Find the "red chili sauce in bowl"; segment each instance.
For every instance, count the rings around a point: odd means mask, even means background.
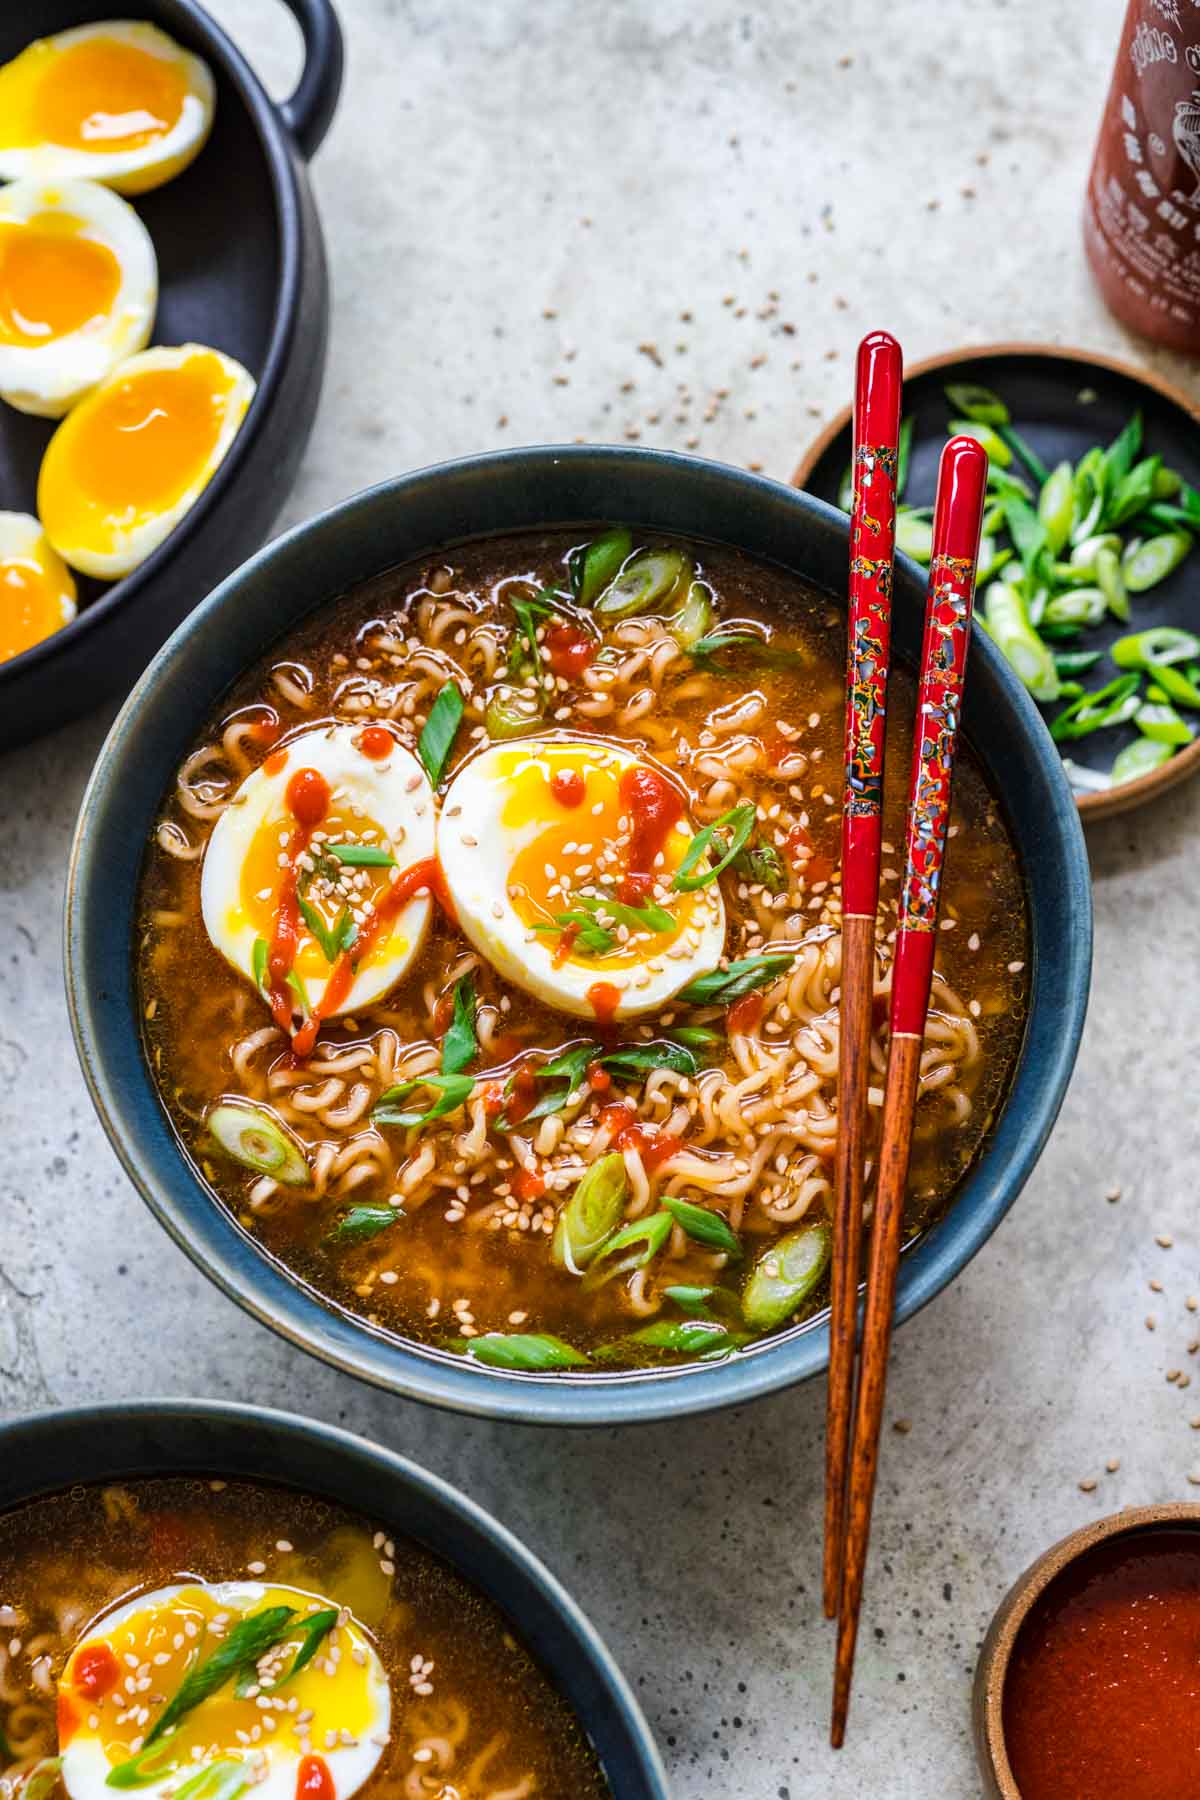
[[[1200,1793],[1200,1531],[1166,1528],[1135,1531],[1103,1542],[1081,1555],[1050,1582],[1020,1627],[1005,1680],[1002,1723],[1008,1757],[1022,1800],[1181,1800]]]

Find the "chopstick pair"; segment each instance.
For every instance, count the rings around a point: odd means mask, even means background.
[[[933,966],[940,888],[988,466],[986,454],[972,438],[953,438],[943,450],[937,488],[890,1007],[890,1039],[857,1385],[855,1392],[855,1348],[870,1044],[874,1006],[875,936],[882,830],[882,788],[901,379],[900,347],[887,333],[874,333],[860,345],[856,387],[842,886],[843,950],[840,1008],[839,1132],[834,1225],[827,1429],[824,1598],[827,1615],[839,1619],[830,1741],[838,1748],[844,1740],[878,1459],[905,1193]]]

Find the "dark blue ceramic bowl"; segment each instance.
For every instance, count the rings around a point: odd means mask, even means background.
[[[181,1152],[143,1059],[131,960],[134,908],[141,861],[163,795],[227,686],[310,610],[382,570],[470,535],[608,520],[720,541],[783,566],[836,594],[845,591],[848,552],[846,516],[790,487],[697,459],[647,449],[533,448],[482,456],[416,473],[362,493],[273,543],[226,580],[178,629],[135,687],[108,737],[84,800],[69,872],[66,925],[68,991],[77,1045],[95,1104],[127,1171],[157,1216],[202,1269],[259,1319],[335,1364],[405,1395],[480,1414],[553,1424],[633,1422],[738,1404],[814,1375],[827,1365],[827,1331],[821,1323],[796,1328],[719,1364],[681,1369],[542,1377],[497,1371],[387,1336],[331,1305],[270,1258],[209,1193]],[[1056,750],[1030,699],[984,634],[975,634],[967,677],[965,728],[1003,801],[1024,867],[1032,935],[1031,1003],[1026,1035],[1008,1100],[976,1164],[943,1219],[903,1257],[897,1315],[905,1319],[949,1282],[984,1243],[1023,1187],[1055,1120],[1075,1058],[1086,1006],[1091,952],[1090,879],[1080,826]],[[917,662],[924,602],[924,573],[902,559],[895,574],[894,639],[899,657]]]
[[[601,1760],[616,1800],[668,1800],[668,1786],[658,1752],[641,1710],[602,1639],[557,1580],[507,1529],[463,1494],[407,1460],[339,1429],[274,1410],[174,1399],[59,1411],[0,1425],[0,1510],[74,1484],[170,1474],[240,1477],[285,1485],[361,1512],[367,1494],[370,1516],[437,1554],[507,1613],[520,1640],[535,1655],[585,1728]]]

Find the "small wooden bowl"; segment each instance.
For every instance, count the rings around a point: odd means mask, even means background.
[[[1149,371],[1096,352],[1054,344],[1015,342],[969,347],[924,359],[905,369],[905,412],[918,415],[914,462],[930,498],[944,420],[943,384],[947,379],[982,383],[1029,400],[1022,415],[1050,433],[1042,451],[1077,460],[1096,430],[1091,417],[1081,410],[1075,397],[1081,384],[1092,387],[1113,434],[1137,406],[1174,466],[1179,466],[1193,485],[1200,485],[1200,459],[1197,452],[1200,409],[1194,396]],[[1200,734],[1159,768],[1114,788],[1078,795],[1078,810],[1085,825],[1139,806],[1200,771]],[[807,448],[792,478],[792,484],[830,502],[834,499],[840,472],[850,457],[851,407],[844,408]],[[1172,624],[1200,630],[1200,612],[1194,600],[1194,579],[1181,572],[1179,582],[1152,596],[1139,596],[1139,630],[1154,624]],[[1108,636],[1135,628],[1113,621]]]
[[[1012,1586],[994,1616],[984,1640],[976,1670],[972,1701],[972,1721],[976,1756],[987,1800],[1022,1800],[1008,1759],[1003,1730],[1003,1693],[1011,1656],[1020,1630],[1031,1609],[1053,1579],[1084,1554],[1109,1539],[1164,1526],[1200,1529],[1200,1503],[1166,1503],[1138,1508],[1130,1508],[1083,1527],[1062,1539],[1026,1569]]]

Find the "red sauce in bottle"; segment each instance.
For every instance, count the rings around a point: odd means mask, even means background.
[[[683,813],[683,798],[668,780],[648,765],[638,764],[622,773],[619,785],[620,802],[631,817],[631,831],[628,865],[619,896],[626,905],[637,905],[644,901],[654,886],[656,859],[663,849],[671,831]]]
[[[1200,1789],[1200,1532],[1166,1529],[1136,1531],[1099,1544],[1055,1578],[1032,1608],[1019,1633],[1004,1685],[1003,1720],[1006,1749],[1023,1800],[1183,1800]]]
[[[1200,260],[1196,253],[1196,227],[1200,219],[1200,11],[1172,0],[1130,0],[1097,142],[1086,198],[1084,226],[1085,246],[1094,277],[1109,308],[1131,329],[1178,350],[1200,355]]]

